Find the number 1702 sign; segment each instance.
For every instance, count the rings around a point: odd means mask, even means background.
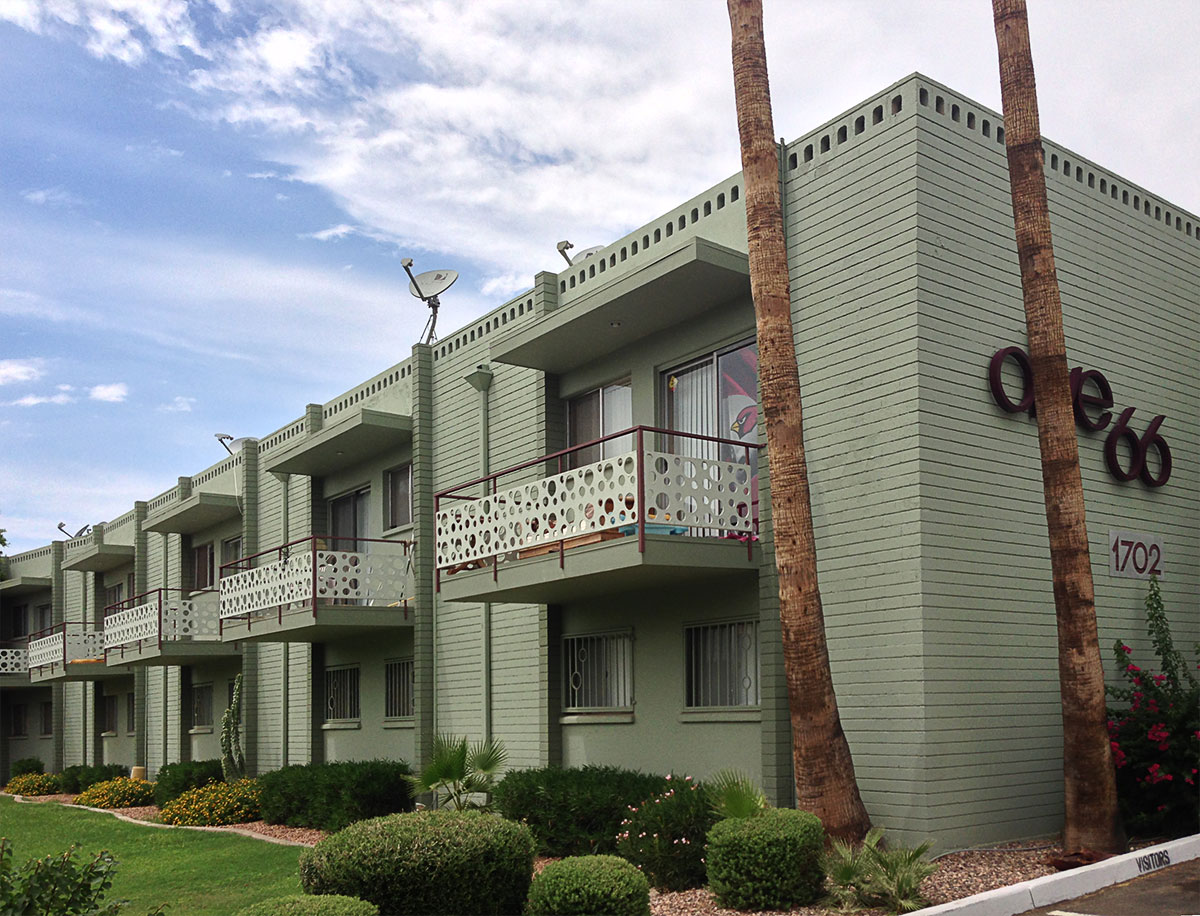
[[[1115,576],[1145,579],[1155,576],[1162,578],[1164,574],[1164,559],[1162,538],[1145,534],[1110,530],[1109,567],[1110,576]]]

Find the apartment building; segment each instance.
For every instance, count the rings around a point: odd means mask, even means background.
[[[513,766],[611,764],[704,776],[726,766],[749,772],[780,806],[792,803],[792,771],[771,536],[771,493],[758,416],[757,359],[739,173],[558,273],[538,273],[531,289],[274,432],[230,444],[231,455],[84,536],[14,556],[0,590],[0,776],[15,758],[40,755],[51,768],[98,760],[147,765],[217,756],[219,723],[237,673],[243,674],[245,751],[255,773],[297,762],[386,756],[423,761],[437,732],[503,738]],[[1054,613],[1036,434],[1024,361],[1025,330],[1000,116],[917,73],[781,148],[781,175],[821,582],[835,683],[864,798],[874,821],[906,839],[934,838],[944,848],[1053,833],[1061,823],[1061,740]],[[1200,637],[1200,476],[1197,471],[1200,219],[1046,139],[1047,180],[1075,397],[1102,646],[1121,638],[1148,655],[1141,611],[1149,574],[1159,573],[1181,645]]]

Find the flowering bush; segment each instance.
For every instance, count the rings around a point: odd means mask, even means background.
[[[699,784],[688,776],[680,777],[667,776],[670,785],[666,792],[652,797],[639,805],[629,806],[629,811],[616,838],[618,854],[629,861],[645,874],[653,886],[661,890],[674,891],[704,886],[706,881],[705,844],[708,831],[716,821],[707,796]]]
[[[259,799],[261,790],[254,779],[244,779],[231,783],[213,783],[187,791],[160,809],[160,819],[163,823],[190,826],[218,826],[243,823],[260,819]]]
[[[1152,579],[1146,603],[1147,626],[1162,673],[1156,674],[1133,663],[1131,647],[1119,641],[1114,646],[1115,659],[1127,686],[1107,689],[1109,696],[1123,707],[1108,709],[1108,725],[1116,774],[1118,797],[1127,831],[1139,835],[1185,834],[1193,831],[1200,811],[1197,768],[1200,761],[1200,684],[1173,643],[1157,579]]]
[[[78,795],[75,803],[83,806],[101,808],[124,808],[154,805],[154,784],[145,780],[126,777],[119,777],[113,779],[93,784]]]
[[[5,792],[13,795],[36,796],[57,794],[59,790],[58,781],[54,776],[40,773],[27,773],[22,775],[14,776],[4,788]]]

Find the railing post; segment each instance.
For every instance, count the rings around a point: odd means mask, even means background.
[[[758,534],[758,504],[754,496],[754,476],[752,471],[750,449],[748,444],[745,448],[745,453],[751,512],[751,535],[747,538],[748,562],[753,562],[753,540]]]
[[[435,562],[435,594],[440,594],[440,565],[437,559],[437,544],[439,532],[438,524],[440,509],[440,494],[434,494],[434,505],[435,525],[434,534],[435,542],[432,546],[432,551]]]
[[[646,513],[645,498],[644,459],[644,430],[643,426],[638,426],[636,439],[637,447],[636,462],[637,484],[638,543],[638,554],[644,553],[645,545],[645,517]]]
[[[163,639],[163,593],[160,588],[157,595],[158,599],[158,648],[161,654]]]
[[[318,578],[317,563],[317,540],[314,536],[311,542],[312,587],[312,617],[315,625],[317,617],[317,582]]]

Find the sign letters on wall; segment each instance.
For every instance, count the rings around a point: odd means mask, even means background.
[[[1077,425],[1088,431],[1098,432],[1111,427],[1104,444],[1105,464],[1114,479],[1124,482],[1139,478],[1149,487],[1161,487],[1169,479],[1172,468],[1171,453],[1167,441],[1157,432],[1165,419],[1165,414],[1154,417],[1141,437],[1129,426],[1135,412],[1135,407],[1127,407],[1118,415],[1114,424],[1111,409],[1114,405],[1113,391],[1108,381],[1099,370],[1076,368],[1071,370],[1070,381],[1073,410]],[[991,360],[988,373],[990,389],[997,404],[1007,412],[1035,415],[1033,375],[1029,357],[1023,349],[1016,345],[997,350]],[[1022,387],[1019,399],[1014,401],[1004,386],[1002,376],[1004,362],[1010,358],[1021,371]],[[1123,440],[1128,447],[1131,457],[1128,468],[1122,467],[1119,447]],[[1148,459],[1151,448],[1156,450],[1159,466],[1157,474],[1152,470]],[[1094,417],[1088,412],[1089,408],[1100,410]],[[1087,390],[1089,382],[1095,390]]]

